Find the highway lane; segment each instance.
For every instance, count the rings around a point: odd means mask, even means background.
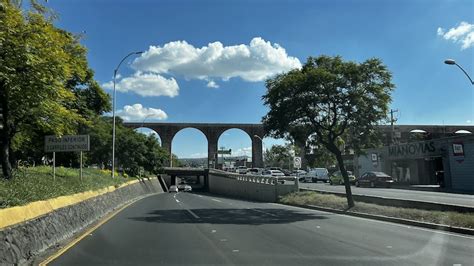
[[[125,209],[51,263],[50,265],[247,265],[474,265],[474,237],[466,236],[383,222],[364,219],[269,203],[258,203],[224,198],[206,194],[180,193],[176,194],[161,194],[143,199]]]
[[[356,195],[362,195],[377,196],[398,199],[402,199],[419,201],[430,202],[435,202],[443,204],[448,204],[465,206],[474,207],[474,195],[450,193],[441,192],[421,191],[404,189],[384,188],[374,188],[358,187],[352,186],[352,192]],[[304,183],[300,182],[300,188],[316,189],[319,190],[333,192],[340,192],[344,194],[345,190],[344,186],[336,185],[333,186],[327,183]]]

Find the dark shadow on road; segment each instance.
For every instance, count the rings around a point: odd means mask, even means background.
[[[189,211],[183,209],[157,210],[150,212],[147,216],[141,217],[130,217],[129,219],[137,221],[159,223],[199,223],[222,224],[256,225],[271,224],[283,224],[316,219],[328,219],[327,215],[321,215],[310,213],[297,212],[297,211],[281,209],[255,208],[249,209],[190,209],[198,218],[194,217]]]

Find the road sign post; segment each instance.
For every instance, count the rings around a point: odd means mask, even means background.
[[[71,152],[80,151],[80,176],[81,182],[83,175],[83,151],[90,151],[90,140],[89,135],[67,135],[60,137],[52,135],[48,135],[50,136],[45,136],[45,152],[53,152],[53,180],[55,180],[56,168],[56,152]]]
[[[294,157],[294,168],[297,168],[299,170],[301,167],[301,157]]]

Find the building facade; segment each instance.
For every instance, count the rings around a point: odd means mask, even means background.
[[[365,151],[366,155],[360,156],[355,159],[355,170],[357,177],[368,171],[379,171],[384,172],[392,176],[397,183],[416,185],[427,185],[442,184],[448,189],[463,191],[474,191],[474,136],[470,135],[453,137],[406,143],[375,149],[369,149]]]

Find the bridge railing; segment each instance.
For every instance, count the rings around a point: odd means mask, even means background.
[[[294,177],[275,177],[263,176],[245,175],[226,172],[218,170],[209,170],[209,191],[214,193],[253,200],[272,202],[277,201],[279,197],[292,192],[298,191],[298,179]]]

